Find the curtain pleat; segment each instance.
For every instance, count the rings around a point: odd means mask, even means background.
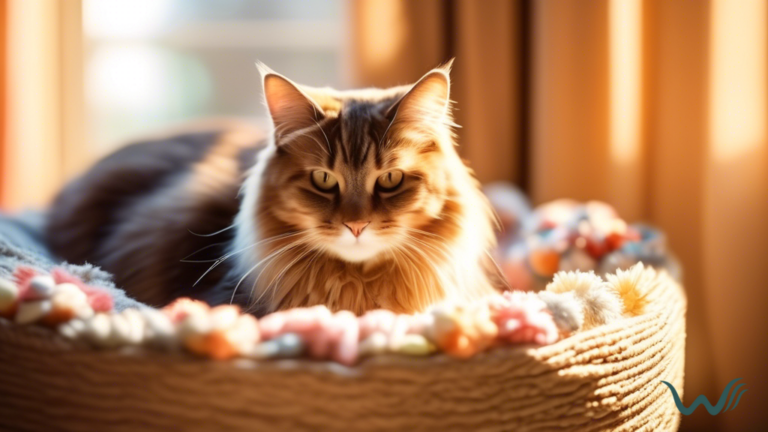
[[[460,131],[460,153],[468,160],[482,182],[505,181],[520,182],[520,153],[519,149],[520,123],[516,120],[521,116],[520,34],[515,25],[519,20],[521,1],[497,0],[488,0],[481,2],[470,0],[458,0],[455,5],[454,29],[451,35],[456,59],[453,76],[453,99],[457,102],[456,121],[463,127]]]
[[[17,209],[33,206],[41,207],[47,204],[66,179],[80,171],[90,159],[83,135],[83,114],[84,102],[83,85],[81,0],[54,1],[40,0],[5,0],[4,51],[3,105],[0,168],[2,176],[0,205],[5,209]]]
[[[352,18],[353,35],[351,39],[352,67],[352,81],[354,85],[385,87],[413,82],[433,68],[456,56],[452,76],[452,98],[456,103],[455,117],[458,124],[462,126],[459,130],[460,153],[467,159],[481,181],[486,182],[503,180],[520,182],[521,164],[519,141],[521,106],[519,62],[520,42],[518,26],[510,24],[519,21],[521,0],[485,0],[481,2],[470,0],[442,1],[364,0],[350,2]]]
[[[8,37],[7,56],[14,61],[8,63],[7,80],[6,128],[4,138],[8,146],[3,175],[5,179],[4,204],[12,208],[22,205],[44,205],[61,182],[61,157],[59,145],[61,134],[60,110],[61,104],[60,94],[58,34],[59,30],[58,3],[41,0],[13,0],[8,2]]]
[[[703,193],[702,223],[704,296],[707,300],[706,311],[713,348],[717,388],[723,388],[730,380],[741,377],[749,392],[733,414],[721,420],[728,430],[749,430],[766,421],[762,403],[768,398],[768,378],[765,371],[766,351],[762,343],[755,343],[768,333],[768,321],[764,309],[768,302],[765,273],[768,256],[768,3],[763,0],[711,0],[709,9],[708,140],[704,149],[706,156],[704,179],[701,185]]]
[[[448,52],[448,22],[450,3],[439,0],[410,1],[406,0],[358,0],[349,2],[351,18],[352,34],[349,47],[352,56],[351,79],[353,86],[367,86],[384,87],[412,83],[428,71],[451,58]]]
[[[537,203],[565,197],[581,200],[597,199],[612,202],[609,178],[609,103],[608,1],[597,0],[588,2],[568,1],[533,1],[533,49],[532,74],[533,86],[531,108],[531,198]]]
[[[699,394],[705,394],[712,400],[723,387],[717,387],[714,378],[713,346],[708,338],[713,322],[707,318],[706,307],[710,299],[705,295],[703,219],[704,209],[704,170],[706,159],[708,112],[709,7],[706,1],[699,2],[658,0],[648,4],[652,22],[645,32],[652,35],[645,60],[648,65],[645,86],[647,122],[645,143],[649,156],[648,179],[649,183],[648,216],[651,221],[664,229],[668,236],[670,248],[678,255],[684,270],[684,283],[688,296],[686,358],[685,403],[690,404]],[[714,430],[721,417],[713,417],[703,410],[699,410],[684,419],[683,430]]]

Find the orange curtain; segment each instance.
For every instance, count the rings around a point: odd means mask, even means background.
[[[6,121],[6,113],[5,113],[7,101],[6,90],[6,81],[7,55],[6,51],[8,26],[7,25],[7,0],[0,0],[0,209],[2,209],[5,202],[5,189],[6,179],[4,173],[5,162],[7,150],[7,144],[5,139]]]
[[[683,419],[682,430],[747,430],[764,421],[760,407],[768,392],[764,371],[765,355],[762,340],[768,329],[763,307],[768,304],[763,273],[768,252],[768,2],[761,0],[559,0],[410,2],[373,0],[353,3],[354,41],[352,69],[359,84],[389,85],[411,81],[445,59],[455,56],[454,90],[463,153],[483,181],[511,180],[523,185],[536,204],[561,197],[607,200],[629,220],[646,220],[666,230],[670,246],[682,262],[689,303],[685,398],[688,405],[701,393],[714,400],[730,380],[741,377],[750,389],[734,414],[712,417],[702,409]],[[375,46],[398,41],[372,73],[366,56],[376,57]],[[385,17],[386,23],[368,26],[364,20]]]
[[[630,220],[646,219],[667,231],[670,244],[683,263],[689,302],[686,377],[686,402],[703,393],[714,399],[731,379],[742,377],[750,385],[751,401],[744,399],[737,414],[714,418],[699,411],[684,420],[684,427],[712,428],[718,425],[727,430],[746,430],[763,421],[758,402],[766,396],[763,354],[755,346],[768,329],[761,307],[768,302],[762,271],[768,251],[768,91],[768,10],[763,0],[718,0],[694,2],[683,0],[611,0],[590,2],[535,1],[535,43],[532,150],[532,195],[536,203],[563,196],[610,201]]]
[[[350,2],[353,34],[350,40],[352,83],[356,85],[383,87],[413,82],[431,69],[455,57],[452,79],[452,99],[457,102],[456,121],[463,127],[458,131],[463,144],[460,148],[463,157],[471,160],[479,178],[485,182],[503,180],[522,182],[520,137],[523,132],[519,127],[520,99],[525,96],[520,93],[520,25],[522,1],[516,0],[458,0],[454,1],[434,0],[411,1],[403,0],[360,0]]]
[[[87,160],[83,155],[83,97],[81,0],[52,1],[44,0],[4,0],[2,82],[2,110],[0,120],[3,126],[0,138],[0,177],[0,204],[4,210],[44,206],[68,176],[76,172]]]

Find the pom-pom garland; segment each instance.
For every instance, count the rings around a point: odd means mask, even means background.
[[[421,314],[404,315],[385,310],[372,310],[358,317],[347,311],[332,312],[324,306],[291,309],[270,314],[258,320],[232,305],[211,307],[203,302],[181,298],[161,309],[127,309],[120,312],[112,312],[112,299],[106,290],[86,285],[77,278],[59,269],[45,275],[25,266],[16,270],[13,281],[0,279],[0,315],[21,325],[37,323],[55,328],[65,337],[86,341],[95,347],[104,349],[132,346],[169,350],[183,349],[196,355],[220,360],[242,357],[263,359],[305,356],[352,365],[364,357],[386,353],[419,356],[440,352],[459,358],[467,358],[495,346],[515,344],[550,344],[574,332],[617,320],[622,316],[635,316],[646,312],[653,303],[654,294],[665,282],[666,274],[639,265],[603,279],[593,273],[559,272],[543,293],[507,292],[491,296],[468,305],[440,304]]]
[[[13,274],[14,284],[9,281],[0,281],[0,314],[6,317],[13,317],[18,324],[27,324],[37,322],[50,326],[55,326],[74,319],[86,319],[98,312],[107,312],[112,310],[113,304],[112,298],[108,292],[100,288],[88,286],[79,279],[60,269],[55,269],[49,274],[42,274],[29,267],[19,266]]]
[[[665,236],[658,229],[642,224],[628,224],[621,218],[614,208],[603,202],[593,201],[582,203],[571,200],[556,200],[532,209],[513,187],[498,185],[493,187],[489,196],[505,227],[498,239],[499,246],[495,258],[512,288],[525,291],[542,291],[558,271],[593,271],[601,276],[614,273],[618,269],[627,269],[640,261],[658,268],[675,268],[675,264],[667,252]]]

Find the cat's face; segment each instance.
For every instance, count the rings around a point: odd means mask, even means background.
[[[448,108],[449,82],[446,71],[436,69],[412,87],[386,91],[370,90],[363,93],[344,93],[302,88],[271,72],[265,75],[265,95],[275,126],[273,153],[263,173],[259,223],[266,230],[265,237],[290,232],[301,232],[300,239],[314,250],[324,251],[349,262],[364,262],[388,255],[413,256],[426,251],[414,238],[414,233],[430,231],[430,224],[440,218],[451,189],[451,170],[457,168],[446,160],[449,152],[455,152],[451,145]]]

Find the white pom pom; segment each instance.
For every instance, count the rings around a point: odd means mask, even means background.
[[[601,284],[593,287],[584,294],[580,296],[584,304],[584,329],[612,322],[618,319],[622,316],[622,305],[621,300],[617,294],[606,284]]]
[[[111,337],[110,339],[112,323],[108,314],[98,313],[84,323],[86,324],[84,334],[87,340],[88,340],[95,345],[101,347],[106,347],[111,345]]]
[[[86,327],[86,323],[82,320],[78,319],[74,319],[62,324],[58,328],[58,332],[64,336],[70,339],[76,339],[85,333]]]
[[[30,295],[32,298],[39,299],[45,299],[51,297],[53,293],[55,286],[55,281],[51,276],[47,275],[37,275],[32,278],[29,283]]]
[[[360,342],[359,351],[361,356],[366,356],[382,354],[388,351],[388,340],[387,335],[381,332],[375,332]]]
[[[546,290],[552,292],[561,293],[570,291],[574,291],[578,296],[586,292],[594,286],[599,285],[604,283],[603,279],[598,276],[593,272],[582,272],[576,271],[574,272],[559,272],[554,275],[553,281],[547,285]]]
[[[145,340],[151,343],[166,347],[175,345],[177,342],[175,338],[176,330],[169,317],[157,309],[146,308],[139,311],[144,318],[145,324],[144,330],[145,332]]]
[[[546,291],[538,292],[539,297],[546,303],[548,309],[552,315],[555,323],[561,331],[570,332],[574,332],[579,330],[583,327],[584,321],[584,303],[573,292],[557,293]]]

